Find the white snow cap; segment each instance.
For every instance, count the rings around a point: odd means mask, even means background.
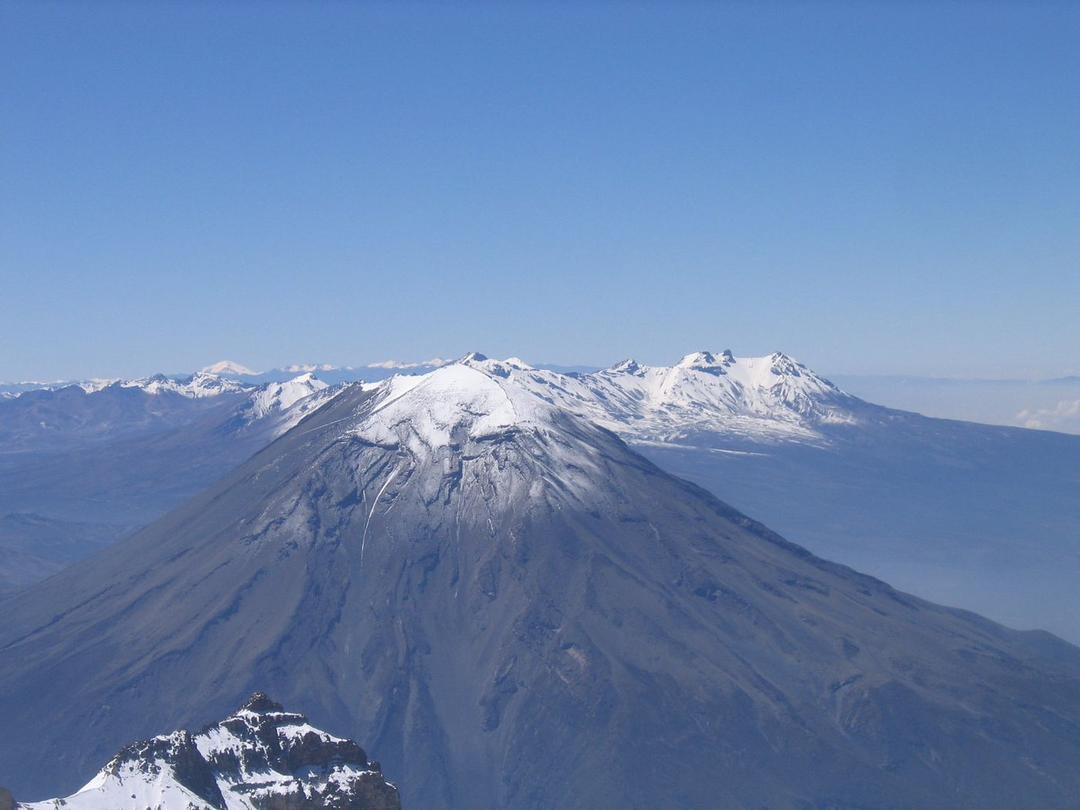
[[[258,374],[259,373],[239,363],[229,360],[222,360],[205,367],[201,371],[205,373],[220,375],[249,376]]]
[[[451,364],[424,375],[398,375],[376,386],[379,399],[372,411],[355,430],[355,434],[374,444],[387,445],[402,445],[417,453],[432,450],[466,438],[475,439],[498,433],[515,426],[536,425],[544,421],[543,412],[550,408],[526,389],[507,382],[503,375],[472,364],[492,362],[485,359]]]
[[[353,432],[374,444],[404,446],[417,453],[514,428],[540,428],[561,410],[611,430],[631,441],[680,441],[699,432],[738,433],[763,437],[817,439],[820,424],[853,422],[862,408],[869,407],[780,352],[761,357],[739,358],[727,350],[692,352],[670,367],[649,367],[629,359],[593,374],[571,375],[534,368],[519,358],[493,359],[475,351],[442,368],[422,375],[400,375],[366,387],[379,398],[373,410]]]

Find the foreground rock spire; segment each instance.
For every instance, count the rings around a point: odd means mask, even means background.
[[[88,785],[69,797],[16,805],[7,791],[0,789],[0,810],[40,810],[62,807],[72,810],[227,810],[400,810],[397,789],[383,778],[379,764],[368,760],[362,748],[351,740],[339,738],[310,726],[305,715],[289,712],[262,692],[255,692],[239,711],[195,734],[182,730],[129,745],[114,756]]]

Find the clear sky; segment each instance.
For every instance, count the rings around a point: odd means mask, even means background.
[[[4,1],[0,11],[0,379],[81,377],[189,370],[226,356],[259,368],[306,360],[346,364],[481,351],[549,362],[606,364],[627,355],[663,363],[701,346],[752,354],[781,349],[824,371],[980,376],[1065,374],[1080,369],[1080,4],[911,3],[414,5],[211,3],[16,3]]]

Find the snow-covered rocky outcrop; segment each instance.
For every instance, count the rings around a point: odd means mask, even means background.
[[[384,779],[377,762],[369,762],[361,746],[312,727],[303,715],[289,712],[262,693],[256,693],[238,712],[196,734],[182,730],[129,745],[112,758],[88,784],[70,797],[13,805],[18,810],[127,810],[368,810],[398,810],[400,804],[396,788]]]
[[[274,421],[272,435],[280,435],[290,429],[308,414],[324,404],[341,390],[330,386],[310,371],[283,382],[271,382],[259,387],[251,394],[249,404],[241,410],[241,419],[247,424],[268,420]]]

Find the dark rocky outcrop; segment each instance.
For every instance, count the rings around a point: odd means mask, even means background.
[[[170,735],[137,742],[121,750],[104,768],[105,773],[116,777],[132,769],[150,776],[158,775],[163,767],[171,768],[177,782],[214,808],[223,808],[225,804],[213,770],[200,753],[191,734],[185,730]]]

